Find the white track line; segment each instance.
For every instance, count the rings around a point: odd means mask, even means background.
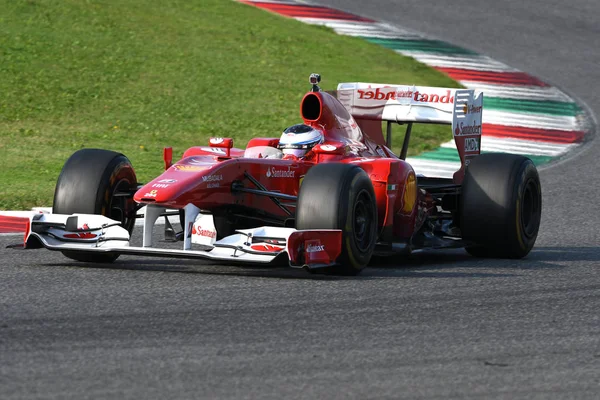
[[[413,168],[417,174],[421,174],[426,176],[435,177],[451,178],[456,171],[461,167],[460,162],[446,161],[433,160],[413,158],[409,157],[406,160]]]
[[[455,68],[484,71],[503,72],[519,72],[519,70],[484,55],[457,55],[433,53],[429,52],[409,51],[397,50],[398,53],[414,58],[418,61],[425,64],[436,67]]]
[[[420,40],[424,39],[421,36],[408,30],[398,29],[392,29],[389,25],[382,23],[359,22],[340,20],[309,18],[295,18],[295,19],[308,24],[315,25],[321,25],[326,26],[332,29],[338,34],[352,36],[359,36],[390,39]]]
[[[553,116],[545,114],[537,114],[490,110],[484,108],[483,117],[483,123],[486,123],[509,126],[517,126],[540,129],[548,129],[570,131],[579,131],[583,129],[576,117],[564,116]]]
[[[547,100],[559,101],[573,103],[573,100],[565,93],[554,87],[543,87],[501,84],[493,84],[470,81],[461,81],[462,85],[468,88],[476,89],[482,91],[486,97],[490,97],[511,98],[527,100],[538,100],[542,101]]]

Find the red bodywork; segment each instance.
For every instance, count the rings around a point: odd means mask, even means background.
[[[31,228],[31,218],[27,217],[10,216],[0,215],[0,233],[17,233],[24,232],[24,240],[26,240],[29,232]]]
[[[283,208],[267,197],[233,190],[236,184],[251,188],[257,188],[246,176],[251,176],[269,191],[297,196],[303,176],[315,163],[338,162],[356,164],[366,171],[372,181],[377,201],[380,238],[387,241],[406,240],[418,229],[429,212],[433,207],[433,202],[417,189],[414,169],[406,162],[396,157],[385,145],[381,131],[381,121],[376,124],[358,123],[335,97],[325,92],[308,92],[302,100],[300,110],[304,123],[323,131],[325,142],[316,146],[302,159],[244,158],[244,150],[233,148],[233,140],[228,138],[211,138],[209,146],[189,148],[178,162],[171,165],[167,150],[165,157],[166,171],[137,191],[134,198],[137,203],[162,205],[168,208],[183,209],[189,202],[201,209],[210,211],[217,216],[233,210],[284,225],[294,218],[295,201],[282,200]],[[277,147],[279,138],[253,138],[247,147],[262,146]]]

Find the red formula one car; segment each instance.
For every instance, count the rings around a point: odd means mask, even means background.
[[[338,274],[355,274],[366,267],[374,254],[386,255],[423,249],[464,247],[475,256],[518,258],[528,255],[537,237],[541,213],[541,190],[537,170],[529,158],[508,154],[480,154],[483,96],[471,90],[355,83],[342,83],[332,94],[319,90],[320,77],[311,74],[312,89],[301,100],[300,111],[303,123],[286,130],[280,138],[252,138],[245,149],[235,149],[231,138],[210,138],[208,146],[190,147],[175,164],[169,147],[164,151],[165,171],[149,183],[138,185],[133,167],[124,155],[107,150],[83,149],[73,154],[63,167],[57,183],[52,214],[1,212],[0,225],[25,232],[25,248],[45,248],[59,251],[72,259],[90,262],[111,262],[121,254],[197,258],[253,263],[269,263],[278,258],[289,258],[289,266],[323,270]],[[451,125],[462,164],[451,179],[419,176],[405,160],[413,123],[438,123]],[[174,211],[179,214],[182,230],[177,234],[165,216],[165,239],[183,242],[180,249],[158,247],[152,240],[156,220]],[[130,238],[138,210],[145,206],[142,247],[130,246]],[[391,152],[391,127],[397,123],[407,126],[400,155]],[[381,121],[388,121],[385,137]]]

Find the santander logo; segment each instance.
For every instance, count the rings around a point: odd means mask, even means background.
[[[266,170],[266,177],[269,178],[294,178],[295,176],[295,170],[291,170],[291,167],[288,167],[287,170],[283,169],[279,169],[275,167],[272,167]]]
[[[450,90],[446,90],[444,94],[441,95],[437,93],[432,94],[422,93],[417,90],[416,91],[410,90],[397,90],[385,89],[377,88],[374,90],[357,90],[360,99],[371,100],[388,100],[411,99],[416,102],[433,103],[439,103],[450,104],[454,103],[454,97]]]
[[[216,232],[213,230],[202,229],[199,225],[197,227],[195,226],[192,227],[192,234],[211,238],[216,238]]]
[[[454,133],[455,136],[468,135],[481,135],[481,131],[482,127],[481,124],[478,124],[475,122],[471,125],[464,124],[462,121],[460,124],[456,126]]]

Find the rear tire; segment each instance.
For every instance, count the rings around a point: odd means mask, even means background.
[[[462,190],[460,215],[462,236],[466,240],[472,241],[474,245],[466,247],[467,252],[477,257],[518,258],[525,257],[535,244],[540,225],[542,204],[541,187],[537,169],[531,160],[523,156],[510,154],[483,154],[474,158],[466,169]]]
[[[296,228],[300,230],[307,229],[342,229],[342,252],[338,261],[339,265],[326,272],[342,275],[356,275],[367,266],[372,256],[375,247],[377,236],[377,211],[376,200],[372,183],[365,171],[356,165],[336,163],[327,163],[313,166],[304,177],[298,198],[296,218]]]
[[[131,235],[135,221],[135,203],[132,197],[114,197],[115,192],[127,192],[137,188],[137,179],[133,168],[130,162],[124,155],[111,151],[99,149],[83,149],[74,153],[66,162],[59,176],[56,186],[53,204],[53,213],[60,214],[71,214],[75,213],[90,214],[99,214],[121,222],[121,226],[128,230]],[[108,263],[118,258],[118,254],[94,254],[72,251],[63,251],[64,256],[78,261]]]

